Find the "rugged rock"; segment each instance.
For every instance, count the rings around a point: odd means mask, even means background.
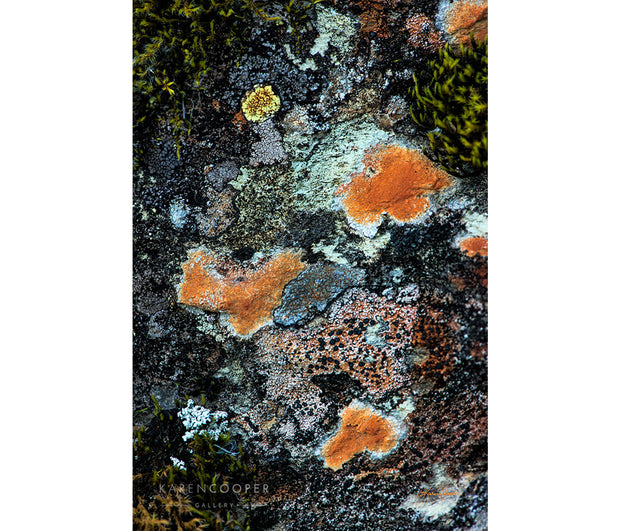
[[[176,154],[175,141],[165,120],[145,147],[143,165],[136,171],[134,189],[134,364],[136,424],[149,427],[154,415],[146,410],[153,395],[164,410],[177,413],[192,399],[224,413],[231,436],[245,450],[262,488],[252,493],[251,530],[411,530],[486,529],[487,486],[487,265],[488,245],[485,180],[466,181],[441,169],[428,155],[428,139],[408,115],[412,74],[424,71],[426,62],[446,40],[462,42],[462,32],[480,34],[487,3],[388,0],[344,2],[334,0],[317,4],[295,35],[291,27],[267,30],[258,19],[250,45],[236,61],[215,66],[204,77],[205,95],[194,111],[194,127]]]

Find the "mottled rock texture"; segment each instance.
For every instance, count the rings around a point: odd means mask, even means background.
[[[137,426],[144,426],[168,461],[181,455],[181,435],[167,437],[164,424],[149,412],[152,395],[173,419],[189,398],[211,410],[225,412],[233,443],[242,447],[255,471],[259,492],[252,492],[251,530],[461,530],[486,528],[487,480],[487,284],[488,249],[486,179],[466,180],[447,173],[429,158],[428,139],[408,115],[413,72],[422,80],[444,41],[464,42],[464,35],[485,33],[487,4],[479,1],[328,0],[311,8],[297,29],[254,19],[248,43],[239,57],[217,60],[203,77],[200,101],[185,104],[194,124],[177,151],[171,126],[164,119],[143,146],[144,157],[134,179],[134,396]]]

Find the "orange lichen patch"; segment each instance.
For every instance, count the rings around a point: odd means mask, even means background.
[[[454,43],[467,44],[470,42],[470,34],[473,34],[473,38],[478,41],[483,40],[488,34],[488,5],[486,0],[479,1],[475,0],[461,0],[453,3],[447,8],[445,19],[445,29]]]
[[[241,131],[246,124],[248,123],[246,119],[241,111],[240,111],[234,115],[232,120],[233,124],[237,127],[237,129]]]
[[[371,9],[360,13],[359,17],[361,25],[360,30],[360,34],[368,38],[372,34],[382,38],[390,36],[390,34],[385,16],[375,9]]]
[[[406,28],[409,34],[408,43],[414,48],[426,51],[436,51],[442,45],[442,39],[439,32],[432,21],[426,16],[422,14],[416,14],[406,20]]]
[[[487,238],[479,237],[472,237],[462,240],[459,244],[460,248],[469,256],[472,257],[476,255],[484,256],[488,256],[488,242]]]
[[[326,321],[316,328],[308,327],[297,330],[265,330],[256,342],[270,355],[286,356],[289,361],[308,375],[333,374],[346,374],[358,381],[371,394],[377,396],[403,388],[411,378],[422,378],[435,379],[451,370],[453,357],[459,348],[448,318],[432,308],[424,306],[420,315],[418,307],[398,304],[359,289],[352,289],[349,296],[335,303]],[[415,347],[424,347],[429,355],[415,363],[413,374],[398,354]]]
[[[411,221],[426,211],[429,205],[426,195],[446,188],[451,185],[452,181],[447,173],[436,166],[419,151],[392,145],[377,144],[363,156],[364,169],[360,173],[352,174],[350,182],[342,185],[336,190],[336,195],[345,195],[342,201],[348,217],[358,224],[369,226],[379,224],[382,213],[387,213],[397,220],[403,222]]]
[[[470,352],[473,358],[478,360],[482,360],[488,357],[488,347],[487,343],[475,342],[472,347]]]
[[[366,450],[382,454],[387,453],[395,447],[398,439],[398,434],[393,422],[369,408],[354,403],[341,413],[342,421],[338,433],[326,442],[321,451],[326,465],[333,470],[338,470],[355,455]]]
[[[305,267],[298,252],[285,252],[278,254],[268,261],[262,261],[246,269],[231,261],[225,260],[201,250],[190,253],[189,260],[182,265],[184,275],[179,292],[179,302],[211,311],[226,312],[229,323],[239,335],[250,335],[263,326],[271,322],[271,311],[281,303],[282,291],[287,283],[298,275]]]

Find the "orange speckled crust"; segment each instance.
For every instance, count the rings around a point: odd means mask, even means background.
[[[426,16],[422,14],[416,14],[407,19],[406,26],[409,35],[408,42],[413,48],[429,51],[437,51],[443,43],[441,36],[434,23]]]
[[[359,16],[361,25],[360,30],[360,34],[367,37],[373,32],[378,37],[389,37],[390,33],[384,16],[377,10],[372,9],[362,12]]]
[[[407,417],[408,432],[401,444],[390,457],[391,461],[384,463],[388,466],[393,463],[415,463],[423,468],[433,463],[444,463],[449,474],[455,477],[461,475],[463,470],[463,463],[482,462],[486,460],[486,445],[488,429],[487,406],[486,394],[464,390],[447,401],[437,400],[431,395],[421,397],[416,402],[416,409]]]
[[[378,223],[383,213],[387,213],[397,220],[403,222],[411,221],[427,210],[429,202],[425,195],[447,188],[453,183],[448,174],[434,165],[428,158],[418,151],[396,146],[377,144],[363,156],[364,169],[360,173],[352,174],[350,183],[341,184],[335,195],[344,195],[343,204],[349,218],[362,225],[372,225]]]
[[[339,470],[344,463],[350,460],[353,456],[366,450],[385,454],[395,447],[398,439],[397,433],[389,420],[367,408],[359,408],[354,405],[346,408],[341,415],[342,421],[339,431],[332,438],[327,441],[322,450],[326,465],[333,470]]]
[[[488,34],[488,6],[487,1],[461,0],[451,4],[446,14],[446,30],[451,37],[456,43],[467,44],[470,42],[470,32],[476,41],[482,41]]]
[[[239,131],[243,130],[244,126],[248,123],[245,117],[242,112],[243,111],[238,111],[233,117],[232,121],[236,126]]]
[[[418,313],[418,307],[397,304],[361,290],[351,290],[356,298],[335,308],[327,323],[318,328],[307,328],[296,330],[268,330],[261,334],[258,343],[268,352],[290,356],[290,361],[310,375],[342,373],[350,375],[374,396],[380,396],[387,392],[399,390],[409,381],[424,378],[434,380],[441,377],[451,370],[453,357],[460,347],[448,322],[443,318],[442,313],[425,306]],[[413,347],[422,347],[428,351],[428,355],[415,366],[412,374],[395,353]]]
[[[488,239],[481,237],[473,237],[462,240],[459,245],[461,249],[469,256],[472,257],[476,255],[484,256],[488,256]]]
[[[249,335],[270,322],[272,310],[281,303],[282,292],[286,284],[300,273],[306,266],[300,261],[300,252],[285,252],[277,255],[268,261],[256,264],[252,269],[243,269],[233,262],[223,260],[204,251],[191,252],[189,260],[182,265],[184,275],[179,292],[179,302],[211,311],[220,311],[228,314],[230,324],[239,335]]]

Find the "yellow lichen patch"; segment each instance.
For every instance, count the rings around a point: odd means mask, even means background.
[[[278,111],[280,107],[280,98],[274,92],[271,86],[256,86],[253,90],[248,92],[242,102],[242,110],[246,119],[253,122],[263,122]]]
[[[458,0],[450,5],[445,16],[445,29],[453,43],[468,44],[470,41],[470,33],[477,42],[483,40],[488,34],[488,5],[486,0]]]
[[[285,252],[278,254],[269,260],[260,262],[244,268],[233,262],[215,256],[205,251],[200,250],[190,253],[189,260],[182,265],[184,276],[180,286],[178,299],[180,303],[201,308],[206,310],[224,312],[228,317],[229,324],[239,335],[248,335],[271,322],[271,313],[281,302],[282,291],[287,283],[298,275],[306,266],[300,261],[300,252]]]
[[[364,169],[360,173],[352,174],[350,182],[339,187],[335,194],[344,196],[342,202],[348,216],[354,223],[364,226],[375,226],[379,224],[383,213],[387,213],[395,219],[402,222],[411,221],[426,211],[429,205],[426,195],[446,188],[452,184],[452,180],[447,173],[436,166],[419,151],[392,145],[378,144],[363,156]]]
[[[488,239],[481,237],[473,237],[462,240],[459,244],[460,247],[468,256],[472,257],[476,255],[484,256],[488,256]]]
[[[354,402],[341,413],[342,422],[339,431],[325,443],[321,451],[326,466],[334,470],[338,470],[355,455],[366,450],[384,455],[395,447],[398,439],[398,434],[393,422],[369,408]]]

